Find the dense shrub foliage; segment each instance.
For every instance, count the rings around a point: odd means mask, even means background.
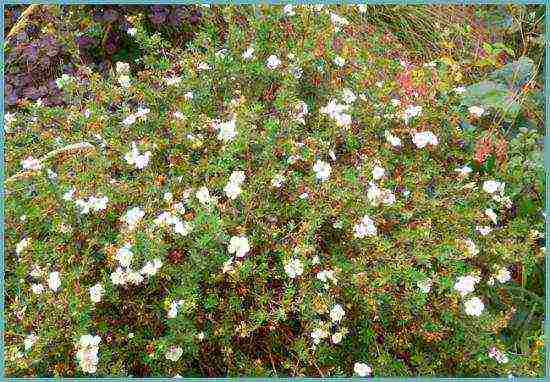
[[[6,115],[6,329],[6,372],[13,376],[429,376],[542,376],[543,332],[543,217],[542,105],[536,102],[541,87],[532,79],[535,69],[532,59],[516,57],[487,66],[486,78],[466,78],[463,65],[447,55],[429,62],[411,60],[402,42],[368,21],[368,6],[226,6],[180,11],[164,7],[130,15],[114,10],[130,41],[141,48],[142,55],[121,60],[104,72],[79,65],[55,79],[63,103],[25,102]],[[171,35],[154,32],[149,25],[179,17],[189,23],[198,14],[194,36],[185,44],[166,44]],[[39,49],[35,59],[46,60]],[[103,21],[110,10],[101,9]]]

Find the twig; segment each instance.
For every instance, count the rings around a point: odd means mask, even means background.
[[[41,4],[32,4],[25,9],[22,13],[18,20],[11,29],[7,35],[5,39],[5,44],[9,43],[10,39],[17,35],[21,31],[27,26],[28,20],[31,15],[36,11],[37,11]]]
[[[94,151],[95,147],[91,144],[87,142],[81,142],[75,144],[69,145],[59,149],[54,150],[50,152],[38,160],[41,166],[46,161],[59,156],[63,154],[74,154],[79,152],[84,153]],[[28,171],[22,171],[6,179],[5,184],[6,186],[11,183],[18,180],[32,177],[39,172],[30,170]]]
[[[274,372],[276,377],[278,378],[278,376],[274,363],[271,352],[268,349],[270,359],[272,366]]]

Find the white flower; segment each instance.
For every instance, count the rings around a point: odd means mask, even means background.
[[[137,33],[137,28],[128,28],[127,33],[131,36],[135,36]]]
[[[493,194],[497,192],[501,193],[502,194],[505,186],[504,183],[492,180],[486,180],[488,181],[484,181],[482,188],[486,193]]]
[[[401,105],[401,101],[398,99],[394,99],[396,98],[392,99],[391,98],[390,103],[393,105],[391,106],[397,107]]]
[[[233,271],[234,270],[233,263],[234,258],[232,257],[225,262],[224,263],[222,269],[222,273],[228,273]]]
[[[55,271],[56,272],[51,272],[48,277],[48,285],[51,290],[55,292],[58,290],[61,284],[61,281],[59,275],[60,275],[59,272]]]
[[[138,272],[137,272],[130,270],[127,274],[127,281],[132,284],[137,285],[139,285],[144,279],[142,275]]]
[[[339,28],[349,25],[349,21],[346,19],[345,18],[333,13],[330,13],[331,22],[335,28],[336,33],[337,32],[341,29]]]
[[[330,164],[321,160],[317,160],[313,167],[313,171],[315,172],[316,176],[317,179],[321,181],[325,181],[329,179],[331,172],[331,168]]]
[[[372,368],[366,364],[357,362],[354,365],[354,371],[358,376],[363,377],[369,376],[372,372]]]
[[[170,360],[174,362],[178,361],[180,357],[181,357],[183,353],[183,349],[180,347],[176,347],[172,346],[166,351],[165,355],[166,359]]]
[[[178,301],[173,301],[170,306],[170,308],[167,314],[167,317],[170,318],[174,318],[177,316],[179,307],[180,305]]]
[[[337,284],[337,280],[335,276],[335,272],[332,270],[324,270],[317,273],[317,274],[316,278],[325,283],[329,282],[329,280],[333,282],[335,284]],[[318,264],[319,260],[318,255],[317,258],[312,261],[313,264]]]
[[[89,292],[91,301],[95,303],[99,303],[100,302],[105,291],[103,287],[100,283],[98,283],[93,286],[89,288]]]
[[[98,336],[93,336],[89,334],[81,336],[81,337],[78,345],[83,348],[87,347],[91,347],[98,346],[102,339]]]
[[[218,130],[218,139],[226,143],[231,141],[237,136],[236,125],[236,119],[234,118],[228,121],[219,123],[214,123],[214,128]]]
[[[294,65],[291,65],[289,69],[290,73],[297,79],[299,79],[301,78],[303,74],[303,70],[298,66]]]
[[[432,280],[428,278],[427,279],[421,280],[417,282],[417,287],[424,293],[429,293],[431,289],[432,284]]]
[[[169,86],[176,85],[181,82],[181,77],[176,76],[172,76],[165,79],[166,84]]]
[[[110,278],[113,285],[122,285],[126,284],[127,280],[127,275],[121,267],[117,267],[116,271],[112,273],[111,272]]]
[[[173,215],[169,212],[164,211],[154,220],[155,225],[160,226],[167,226],[173,224],[174,220],[174,219]]]
[[[371,220],[369,216],[365,215],[362,219],[360,223],[354,226],[354,237],[357,238],[361,239],[367,236],[376,236],[377,232],[377,229],[373,221],[374,220]]]
[[[379,188],[375,183],[371,183],[367,192],[367,198],[372,206],[376,207],[382,204],[389,206],[394,204],[396,200],[395,195],[389,189]]]
[[[165,192],[163,196],[164,201],[168,202],[168,203],[172,201],[173,199],[173,194],[170,192]]]
[[[241,192],[242,192],[241,185],[244,182],[245,176],[243,171],[234,171],[230,177],[229,181],[224,188],[224,191],[229,199],[236,199]]]
[[[193,227],[192,223],[188,222],[182,222],[180,219],[176,218],[173,221],[173,228],[174,232],[181,235],[186,236],[192,231]]]
[[[76,206],[80,208],[80,213],[83,214],[88,214],[90,210],[91,207],[89,202],[85,200],[81,199],[77,199],[75,202]]]
[[[422,106],[415,106],[409,105],[404,111],[403,115],[403,119],[404,119],[406,124],[414,117],[421,115],[422,110]]]
[[[286,16],[293,16],[295,15],[294,6],[291,4],[289,4],[284,6],[283,11]]]
[[[293,279],[303,274],[304,269],[302,263],[299,259],[295,258],[285,264],[284,268],[285,272],[289,277]]]
[[[140,273],[144,275],[150,276],[154,276],[158,271],[162,265],[162,263],[160,259],[156,258],[152,261],[147,261],[141,270]]]
[[[329,336],[329,333],[325,330],[321,328],[317,328],[310,334],[313,340],[314,344],[319,344],[321,340]]]
[[[25,351],[29,351],[34,344],[35,344],[38,339],[38,335],[37,337],[36,335],[31,333],[32,334],[27,335],[24,340],[24,347]]]
[[[423,148],[427,146],[429,144],[435,146],[438,144],[438,140],[436,136],[431,132],[427,131],[423,132],[418,132],[414,134],[413,139],[413,143],[419,148]]]
[[[201,62],[197,67],[198,70],[200,71],[205,70],[209,70],[210,68],[210,67],[207,63]]]
[[[470,114],[471,114],[479,118],[480,117],[484,114],[485,111],[482,107],[478,106],[470,106],[468,110]]]
[[[34,294],[38,295],[42,293],[44,290],[44,288],[42,284],[38,283],[36,284],[32,284],[31,288]]]
[[[509,362],[509,359],[507,355],[496,348],[492,347],[488,352],[488,356],[496,361],[500,364],[504,364]]]
[[[249,60],[253,58],[254,57],[254,53],[255,49],[251,46],[249,47],[248,47],[246,51],[242,54],[242,58],[246,60]]]
[[[465,239],[461,241],[466,248],[466,252],[467,250],[468,255],[473,256],[477,256],[475,255],[479,254],[479,250],[474,242],[470,239]]]
[[[274,176],[271,181],[271,186],[276,188],[280,188],[285,180],[284,176],[282,174],[278,174]]]
[[[121,62],[117,62],[115,66],[116,70],[117,73],[121,74],[125,74],[129,73],[130,69],[129,63]]]
[[[477,297],[472,297],[464,302],[464,306],[465,312],[467,315],[474,316],[480,316],[482,313],[484,309],[484,305],[481,299]]]
[[[130,86],[131,82],[130,78],[128,75],[124,74],[124,75],[119,76],[118,81],[119,85],[124,88],[128,88]]]
[[[227,54],[227,49],[222,49],[218,50],[215,54],[216,58],[224,58]]]
[[[465,165],[464,166],[460,168],[456,168],[455,171],[458,172],[460,177],[465,177],[469,175],[473,170],[469,166]]]
[[[184,119],[184,114],[179,111],[175,111],[173,114],[173,116],[177,119]]]
[[[353,91],[348,88],[344,88],[343,90],[342,101],[343,99],[344,103],[349,104],[354,103],[357,98]]]
[[[469,276],[462,276],[458,278],[456,283],[454,285],[454,289],[459,292],[462,297],[463,297],[472,292],[475,290],[475,285],[480,281],[479,277],[475,276],[467,275]]]
[[[489,208],[484,211],[486,216],[495,224],[497,224],[497,216],[495,212],[491,209]]]
[[[41,161],[31,156],[29,156],[21,162],[22,166],[24,170],[37,171],[41,169],[42,167]]]
[[[72,187],[71,189],[64,193],[62,198],[64,201],[68,201],[72,200],[76,191],[76,188]]]
[[[309,112],[307,103],[300,101],[297,108],[296,118],[300,123],[305,124],[305,116],[308,115]]]
[[[191,91],[189,91],[184,94],[184,98],[189,101],[193,99],[194,99],[194,93]]]
[[[335,121],[339,127],[345,127],[351,125],[351,117],[348,113],[349,105],[337,104],[333,99],[328,105],[320,109],[320,112],[327,115]]]
[[[250,250],[250,248],[248,240],[245,236],[235,236],[231,237],[230,242],[228,246],[228,251],[230,254],[234,254],[238,257],[244,257]]]
[[[237,184],[233,183],[228,183],[224,188],[225,193],[228,198],[233,200],[237,198],[239,196],[242,191],[241,187]]]
[[[124,125],[127,127],[130,126],[135,123],[137,118],[136,117],[134,114],[131,114],[123,120],[122,123]]]
[[[11,125],[16,121],[16,117],[14,114],[7,112],[6,112],[4,116],[4,121],[5,129],[6,133],[11,132]]]
[[[281,62],[277,56],[276,55],[272,55],[268,57],[267,62],[266,64],[268,68],[272,70],[277,68],[281,63]]]
[[[346,64],[346,60],[342,57],[340,56],[336,56],[333,61],[338,67],[342,67]]]
[[[107,207],[108,199],[109,198],[105,196],[101,197],[90,196],[87,203],[89,208],[97,212],[98,211],[105,210]]]
[[[480,235],[485,236],[489,234],[493,230],[491,227],[487,226],[476,226],[476,230]]]
[[[76,357],[82,370],[87,373],[95,373],[97,370],[97,365],[99,360],[98,355],[98,346],[101,340],[100,336],[92,336],[88,334],[81,337],[77,345],[77,352]]]
[[[132,146],[131,151],[126,154],[124,158],[128,164],[133,165],[138,169],[142,170],[147,166],[150,160],[151,153],[152,152],[148,151],[142,154],[141,155],[134,141],[131,145]]]
[[[460,87],[455,87],[453,90],[454,92],[458,94],[462,94],[466,92],[466,88],[463,86],[458,86]]]
[[[29,238],[25,238],[18,242],[18,243],[16,246],[16,254],[19,255],[28,247],[30,243],[30,239]]]
[[[385,175],[385,169],[377,165],[375,165],[372,172],[373,178],[374,180],[378,180],[384,177]]]
[[[200,203],[204,205],[209,205],[213,200],[213,199],[210,195],[209,190],[204,186],[203,185],[195,194]]]
[[[287,163],[291,165],[295,163],[297,161],[301,159],[300,157],[295,155],[292,155],[288,157],[287,162]]]
[[[506,268],[502,267],[504,268],[500,268],[496,274],[495,277],[500,283],[504,284],[511,280],[511,275],[510,271]]]
[[[67,85],[73,80],[73,77],[65,73],[60,76],[62,77],[56,79],[56,84],[59,89],[62,89]]]
[[[339,344],[341,341],[343,337],[343,334],[340,332],[336,332],[338,333],[334,333],[331,337],[331,341],[335,344]]]
[[[130,230],[133,230],[141,220],[144,217],[145,213],[140,207],[134,207],[130,209],[129,209],[122,218],[123,221],[129,226]]]
[[[364,13],[368,10],[368,6],[365,4],[358,4],[357,7],[359,11],[359,12]]]
[[[395,136],[390,132],[389,131],[385,131],[385,137],[388,142],[394,147],[400,147],[402,144],[401,139]]]
[[[333,322],[337,322],[341,321],[344,316],[345,316],[345,312],[340,304],[336,304],[331,310],[329,316],[330,314],[330,317]]]
[[[125,244],[125,245],[117,250],[115,257],[118,262],[119,262],[121,266],[125,267],[129,267],[131,263],[133,257],[133,253],[130,248],[131,248],[131,244]]]

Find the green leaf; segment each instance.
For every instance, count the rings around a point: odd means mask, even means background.
[[[520,105],[514,99],[514,95],[506,85],[492,81],[482,81],[482,82],[474,84],[468,87],[463,95],[463,100],[462,104],[467,107],[474,106],[481,106],[493,108],[502,112],[513,119],[520,112]]]
[[[533,75],[534,71],[534,63],[529,57],[521,57],[516,61],[512,62],[493,72],[489,77],[490,79],[501,82],[506,84],[515,90],[519,90],[522,86],[526,84]]]

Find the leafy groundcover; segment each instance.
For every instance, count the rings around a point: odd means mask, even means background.
[[[61,68],[41,92],[54,92],[54,102],[16,90],[5,116],[5,372],[12,376],[184,376],[507,376],[541,376],[543,372],[544,220],[543,126],[536,118],[542,113],[534,61],[527,57],[509,57],[508,63],[493,61],[485,77],[462,77],[466,65],[449,57],[427,61],[409,58],[403,41],[370,22],[368,6],[312,6],[246,6],[196,7],[184,35],[153,28],[155,21],[179,12],[156,10],[152,16],[139,10],[84,22],[73,49],[95,33],[94,47],[116,41],[122,48],[106,54],[112,65],[77,62]],[[51,66],[78,53],[43,38],[27,56]],[[118,40],[104,31],[101,21],[124,19]],[[78,8],[80,13],[65,10],[60,19],[73,22],[87,9]],[[18,62],[14,74],[33,70]]]

